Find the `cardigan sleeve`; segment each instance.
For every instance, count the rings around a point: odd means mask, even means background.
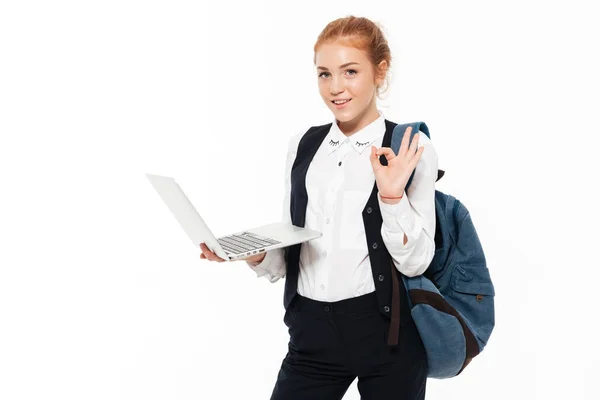
[[[266,252],[265,258],[259,263],[253,263],[246,261],[250,268],[255,271],[258,277],[264,277],[271,282],[275,282],[285,276],[286,272],[286,265],[284,257],[284,248],[277,248]],[[299,141],[303,134],[302,133],[294,136],[289,140],[284,173],[284,197],[282,207],[282,222],[292,223],[290,211],[291,179],[291,170],[296,157],[297,149]]]
[[[435,182],[437,178],[438,166],[438,159],[437,154],[429,138],[424,134],[419,134],[419,146],[424,146],[424,150],[418,163],[410,186],[400,201],[395,204],[388,204],[384,203],[378,193],[378,199],[383,221],[381,229],[382,238],[390,254],[397,269],[406,276],[411,277],[423,274],[433,259],[435,252],[435,244],[434,239],[436,226],[435,209]],[[404,242],[404,234],[408,239],[405,246]]]

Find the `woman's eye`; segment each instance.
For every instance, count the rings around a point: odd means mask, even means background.
[[[354,75],[358,72],[357,71],[352,69],[349,69],[345,71],[348,72],[352,72],[353,74],[351,75]],[[317,76],[320,78],[323,77],[324,74],[330,74],[327,72],[323,72]]]

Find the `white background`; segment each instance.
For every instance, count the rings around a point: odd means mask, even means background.
[[[481,240],[496,289],[496,327],[485,350],[454,380],[428,380],[427,399],[600,399],[596,381],[600,356],[596,289],[600,277],[597,245],[598,212],[594,200],[598,179],[599,92],[598,25],[591,1],[418,1],[202,2],[198,1],[2,1],[0,13],[0,399],[268,399],[287,348],[288,333],[283,321],[283,280],[271,284],[241,263],[204,262],[145,177],[146,171],[175,177],[217,236],[280,219],[283,196],[283,170],[289,137],[314,125],[331,122],[332,115],[319,96],[312,47],[327,22],[351,14],[381,22],[393,52],[391,87],[378,107],[396,123],[426,121],[445,176],[436,188],[459,198],[469,209]],[[355,381],[343,399],[359,399]]]

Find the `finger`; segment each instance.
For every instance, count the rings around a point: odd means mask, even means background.
[[[215,254],[209,250],[206,254],[206,257],[211,261],[216,261],[220,260],[220,257],[219,257]]]
[[[379,156],[377,154],[377,149],[375,146],[371,146],[371,148],[370,161],[374,172],[378,171],[382,166],[382,165],[379,160]]]
[[[215,254],[203,243],[200,244],[201,249],[205,255]]]
[[[217,262],[227,261],[217,255],[213,252],[209,250],[208,252],[208,256],[211,261],[219,261]]]
[[[381,147],[377,152],[377,156],[380,156],[381,154],[385,155],[386,159],[389,160],[390,160],[397,156],[396,155],[393,150],[389,147]]]
[[[414,169],[418,163],[425,148],[424,146],[420,146],[416,154],[411,161],[410,166],[411,164],[411,169]]]
[[[202,243],[200,244],[202,251],[202,252],[205,258],[211,261],[216,261],[220,258],[213,253],[204,243]]]
[[[408,126],[405,131],[398,154],[399,155],[403,155],[407,152],[410,140],[412,128],[412,126]]]
[[[415,155],[416,150],[417,152],[417,147],[419,143],[419,132],[417,132],[414,136],[411,142],[410,149],[411,150],[410,153],[411,155]]]
[[[203,252],[200,257],[201,259],[205,259],[211,261],[213,261],[213,257],[215,257],[209,252]]]
[[[204,243],[200,243],[200,247],[202,254],[206,257],[207,255],[210,251]]]

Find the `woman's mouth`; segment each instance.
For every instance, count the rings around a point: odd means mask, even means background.
[[[343,101],[332,101],[332,102],[338,110],[346,106],[352,99],[352,98],[348,99],[344,99]]]

